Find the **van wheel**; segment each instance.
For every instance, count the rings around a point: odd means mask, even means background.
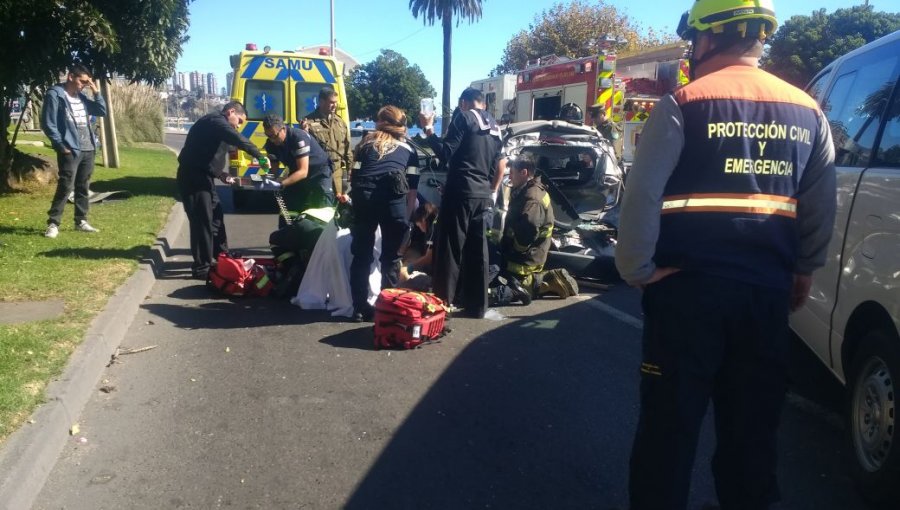
[[[859,485],[865,498],[878,503],[900,501],[900,486],[897,482],[900,477],[900,438],[897,434],[897,392],[900,388],[899,380],[900,374],[900,344],[896,336],[880,331],[872,331],[864,337],[851,365],[849,395],[849,425],[848,429],[853,456],[852,473]]]
[[[249,201],[250,197],[250,193],[246,190],[232,189],[232,199],[233,205],[235,209],[240,209],[245,207]]]

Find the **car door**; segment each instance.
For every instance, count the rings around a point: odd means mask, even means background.
[[[792,317],[792,327],[824,362],[843,380],[840,348],[846,316],[846,308],[838,309],[841,293],[839,285],[846,291],[847,281],[840,277],[850,263],[856,263],[867,229],[858,222],[876,221],[869,213],[868,206],[862,206],[876,190],[869,184],[885,178],[880,169],[870,168],[873,161],[873,152],[881,132],[882,123],[896,80],[899,58],[896,45],[887,45],[855,56],[843,62],[832,71],[835,75],[827,92],[820,102],[830,126],[836,154],[837,210],[834,233],[830,243],[825,266],[816,271],[808,303]],[[817,80],[809,88],[815,95],[822,80]]]

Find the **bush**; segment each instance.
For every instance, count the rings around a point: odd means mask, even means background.
[[[120,143],[152,142],[163,143],[163,111],[164,105],[157,89],[146,84],[122,83],[112,82],[111,87],[111,92],[116,123],[116,134]]]

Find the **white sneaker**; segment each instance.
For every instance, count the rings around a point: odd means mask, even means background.
[[[54,239],[58,236],[59,230],[57,225],[55,224],[49,224],[44,234],[45,237],[49,238]]]
[[[95,233],[100,232],[100,230],[95,228],[89,224],[86,220],[82,220],[76,224],[75,229],[77,231]]]

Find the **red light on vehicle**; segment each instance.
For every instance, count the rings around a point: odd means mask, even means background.
[[[324,56],[328,56],[329,54],[330,53],[328,48],[324,47],[320,47],[318,53],[320,55]]]
[[[256,51],[257,49],[257,45],[254,43],[246,43],[245,48],[245,50],[250,51]]]

